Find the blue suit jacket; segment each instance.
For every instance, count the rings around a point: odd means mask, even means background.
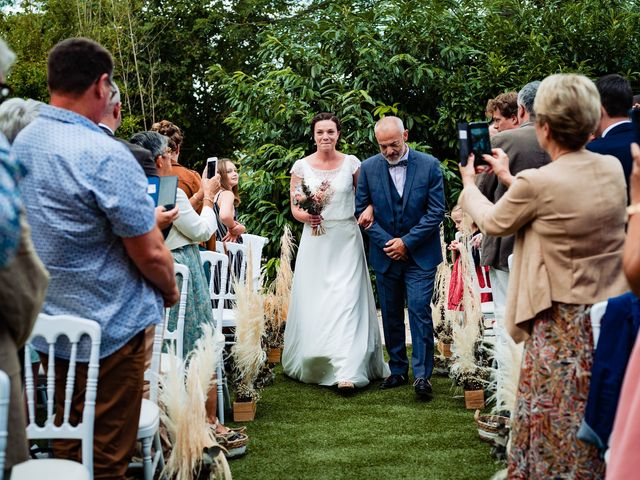
[[[409,149],[407,172],[403,195],[403,211],[401,229],[409,232],[401,237],[411,256],[419,267],[427,269],[438,265],[442,260],[439,231],[439,226],[443,219],[445,210],[443,177],[439,161],[435,157]],[[394,237],[394,219],[387,160],[379,154],[364,161],[361,166],[356,195],[356,215],[360,214],[368,205],[373,204],[375,220],[372,226],[367,230],[370,240],[369,260],[375,271],[383,273],[390,267],[392,261],[383,250],[386,243]]]
[[[592,152],[614,156],[619,159],[623,167],[625,178],[627,182],[627,187],[632,167],[632,159],[630,149],[631,143],[640,141],[638,140],[633,124],[629,123],[624,123],[611,129],[604,138],[602,137],[597,138],[587,144],[586,148]]]

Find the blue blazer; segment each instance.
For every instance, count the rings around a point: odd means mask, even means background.
[[[632,159],[630,149],[631,143],[639,141],[635,132],[635,129],[632,123],[623,123],[611,129],[604,138],[602,137],[597,138],[587,144],[586,148],[593,152],[608,155],[612,155],[619,159],[623,167],[627,188],[631,172],[632,166]]]
[[[437,266],[442,260],[439,230],[440,223],[443,221],[445,209],[443,177],[439,161],[432,156],[409,149],[407,172],[403,195],[402,225],[394,226],[394,219],[390,181],[386,159],[380,154],[365,160],[361,166],[356,193],[356,217],[369,205],[373,204],[375,220],[371,227],[366,231],[370,239],[369,246],[369,261],[376,272],[385,273],[393,261],[382,251],[387,242],[394,238],[393,231],[404,231],[408,232],[401,237],[411,256],[418,266],[425,269]]]

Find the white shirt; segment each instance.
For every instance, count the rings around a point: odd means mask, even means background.
[[[174,222],[169,234],[165,242],[166,246],[171,250],[187,245],[206,241],[210,239],[217,229],[217,223],[216,216],[212,208],[204,205],[200,215],[193,209],[183,189],[177,188],[176,203],[179,209],[179,216]]]
[[[391,168],[389,169],[389,173],[399,195],[402,199],[403,194],[404,186],[406,179],[407,166],[400,166],[399,167]],[[403,160],[408,160],[409,153],[409,149],[410,148],[406,147],[406,151],[402,156],[397,162],[391,162],[387,161],[389,165],[395,165]]]
[[[625,120],[618,122],[611,125],[602,132],[601,137],[602,138],[604,138],[609,132],[611,130],[619,125],[627,123],[631,123],[631,121],[629,120]]]

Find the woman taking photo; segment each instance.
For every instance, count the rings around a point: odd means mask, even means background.
[[[361,162],[354,156],[341,153],[336,148],[340,133],[340,121],[331,113],[322,113],[315,116],[311,123],[311,130],[317,146],[316,152],[303,159],[296,161],[291,171],[291,207],[294,217],[304,225],[296,261],[291,297],[285,333],[282,363],[286,375],[304,382],[330,386],[335,385],[347,391],[367,385],[371,379],[383,378],[389,374],[388,366],[384,363],[375,305],[360,231],[355,218],[355,188]],[[313,192],[324,180],[330,183],[333,195],[322,215],[312,215],[296,206],[293,201],[296,190],[303,181]],[[322,222],[327,233],[317,236],[312,236],[312,228]]]
[[[494,205],[476,188],[473,155],[461,170],[464,189],[460,203],[484,233],[494,236],[516,235],[513,266],[510,275],[505,318],[507,328],[516,342],[526,341],[512,426],[511,449],[509,455],[509,478],[520,479],[556,478],[575,479],[603,478],[604,466],[595,446],[577,440],[577,431],[585,409],[593,359],[593,343],[589,311],[592,304],[622,293],[627,289],[621,264],[624,239],[626,188],[622,167],[616,158],[588,152],[583,148],[600,120],[600,97],[594,84],[582,75],[562,74],[548,77],[541,83],[534,102],[536,136],[540,145],[549,155],[553,162],[538,169],[525,170],[514,177],[509,173],[508,158],[502,150],[496,149],[493,156],[484,156],[501,183],[509,187],[507,193]]]

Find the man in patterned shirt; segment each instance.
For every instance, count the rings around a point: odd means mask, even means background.
[[[156,225],[153,202],[146,192],[147,179],[129,150],[103,133],[97,126],[113,94],[113,61],[110,53],[94,41],[82,38],[72,38],[61,42],[52,49],[48,58],[48,84],[51,95],[50,105],[42,106],[38,117],[17,136],[12,150],[25,164],[29,172],[23,181],[22,190],[36,250],[50,272],[51,280],[44,307],[46,314],[71,314],[95,320],[101,325],[102,337],[94,435],[94,479],[123,478],[135,444],[142,395],[144,360],[144,329],[162,321],[163,306],[173,305],[179,297],[174,277],[172,257]],[[80,460],[80,444],[75,441],[54,441],[55,457]],[[67,361],[55,359],[57,391],[63,392]],[[78,362],[88,362],[89,350],[88,342],[78,348]],[[69,359],[69,345],[59,342],[55,357]],[[87,363],[78,366],[78,381],[81,386],[86,380]],[[73,398],[72,422],[82,408],[82,400]],[[58,413],[62,410],[63,395],[56,395]],[[36,343],[36,349],[46,353],[46,344]]]

